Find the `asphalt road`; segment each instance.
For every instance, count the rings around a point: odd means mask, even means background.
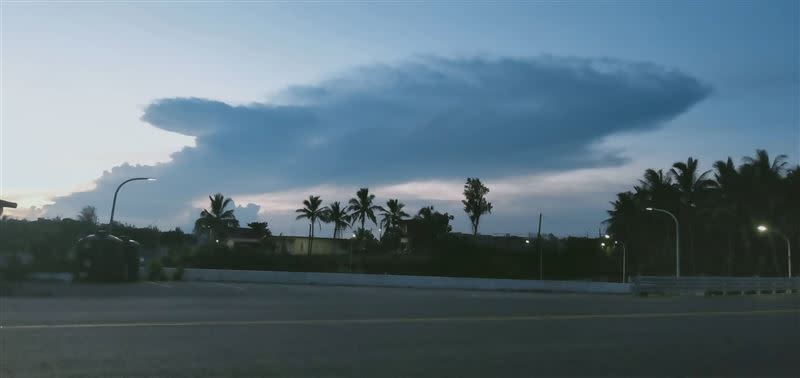
[[[40,376],[358,376],[501,377],[520,376],[677,375],[800,376],[800,295],[784,295],[729,297],[669,297],[653,298],[500,292],[198,283],[142,283],[107,285],[19,284],[0,288],[0,377]]]

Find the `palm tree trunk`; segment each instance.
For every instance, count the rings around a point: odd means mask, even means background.
[[[773,266],[775,274],[780,274],[781,272],[779,265],[780,264],[778,260],[776,249],[776,246],[774,242],[770,241],[770,246],[773,263]]]
[[[729,276],[733,276],[733,267],[734,253],[734,249],[733,236],[731,232],[728,232],[728,245],[727,272]]]

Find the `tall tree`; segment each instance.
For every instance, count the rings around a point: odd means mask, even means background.
[[[751,233],[742,221],[743,213],[742,205],[745,198],[740,175],[732,158],[728,157],[726,161],[721,160],[714,163],[714,179],[712,183],[712,194],[710,206],[710,213],[711,223],[718,233],[724,235],[727,252],[725,258],[727,273],[732,275],[734,271],[734,261],[736,253],[736,236],[743,237]]]
[[[403,211],[405,204],[401,203],[398,199],[389,199],[386,204],[386,208],[381,208],[382,218],[380,224],[381,227],[387,230],[398,227],[400,223],[400,221],[410,216]]]
[[[369,193],[369,188],[360,188],[357,192],[355,197],[349,200],[349,209],[353,222],[360,222],[361,226],[361,229],[364,229],[366,220],[369,220],[374,223],[377,223],[375,215],[375,211],[380,211],[382,207],[373,204],[375,195]]]
[[[753,157],[745,157],[738,167],[731,158],[714,162],[713,177],[697,169],[697,161],[692,159],[674,164],[666,175],[664,170],[649,169],[631,192],[620,193],[609,212],[609,231],[619,238],[626,239],[627,247],[635,246],[636,253],[631,256],[646,260],[644,271],[649,274],[668,274],[674,268],[671,244],[674,239],[673,228],[668,217],[654,216],[642,211],[646,207],[656,207],[668,210],[680,217],[681,243],[688,243],[688,258],[693,256],[696,264],[695,274],[732,274],[736,275],[769,274],[786,274],[785,244],[773,234],[761,234],[756,231],[756,226],[762,224],[779,231],[800,245],[800,185],[796,168],[790,169],[783,155],[772,158],[765,150],[757,150]],[[704,252],[692,254],[692,250]]]
[[[199,217],[195,223],[195,232],[198,233],[206,231],[209,233],[209,239],[224,237],[230,229],[238,227],[239,223],[234,214],[234,209],[226,209],[233,206],[232,198],[226,198],[222,193],[217,193],[209,197],[210,203],[210,208],[202,210]]]
[[[696,218],[694,209],[697,207],[697,201],[707,194],[709,189],[714,186],[713,181],[707,178],[711,172],[710,170],[698,174],[698,169],[699,161],[689,156],[686,162],[678,162],[674,163],[670,171],[670,175],[675,181],[675,188],[678,192],[680,202],[678,206],[679,210],[678,215],[682,219],[681,226],[686,229],[685,235],[689,246],[688,251],[688,255],[692,270],[696,272],[696,264],[694,252],[694,233],[695,229],[694,225]]]
[[[422,207],[414,218],[415,222],[411,224],[415,226],[414,244],[419,247],[430,247],[436,242],[446,237],[452,230],[450,223],[455,217],[447,213],[442,213],[435,211],[433,206]]]
[[[748,228],[752,236],[754,224],[770,223],[774,225],[781,220],[784,211],[781,207],[783,201],[782,196],[778,195],[787,165],[786,155],[778,155],[772,160],[766,150],[756,150],[756,155],[752,157],[743,157],[743,164],[739,169],[747,196],[747,200],[744,204],[745,213],[751,224]],[[780,270],[781,261],[777,256],[775,243],[769,245],[770,256],[772,261],[773,270]]]
[[[258,236],[262,241],[271,236],[271,231],[268,227],[268,222],[251,222],[247,224]]]
[[[84,206],[81,210],[77,217],[79,221],[92,225],[98,225],[98,218],[96,212],[96,208],[93,206]]]
[[[324,223],[333,223],[333,238],[340,238],[342,232],[350,226],[350,216],[347,211],[347,208],[341,206],[340,202],[336,201],[324,208],[322,220]]]
[[[687,162],[678,162],[674,163],[670,171],[671,176],[674,178],[676,188],[681,195],[681,202],[690,207],[695,204],[695,201],[714,185],[712,180],[708,179],[711,170],[698,174],[698,160],[689,157]]]
[[[464,206],[464,210],[467,214],[471,223],[473,235],[477,236],[480,219],[484,214],[491,213],[492,205],[485,197],[489,190],[486,186],[484,186],[478,178],[468,178],[464,187],[464,192],[465,200],[461,200]]]
[[[315,227],[321,219],[324,213],[324,209],[321,207],[322,201],[319,196],[315,196],[311,195],[308,199],[303,201],[304,207],[296,210],[299,214],[296,218],[297,220],[305,218],[309,220],[309,234],[308,255],[311,255],[312,251],[313,240],[315,233]]]

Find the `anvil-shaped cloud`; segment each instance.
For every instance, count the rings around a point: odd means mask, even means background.
[[[159,184],[131,186],[123,204],[119,205],[129,221],[142,224],[187,225],[196,215],[197,201],[214,192],[254,195],[324,185],[343,187],[371,186],[402,187],[403,183],[461,179],[474,176],[491,179],[623,165],[626,157],[594,148],[599,141],[615,133],[650,130],[679,115],[708,95],[709,88],[689,74],[651,64],[605,59],[546,57],[532,58],[477,58],[463,59],[428,57],[391,65],[374,65],[354,69],[312,86],[291,87],[274,96],[270,102],[236,106],[213,100],[194,98],[169,98],[155,101],[145,108],[142,120],[158,128],[195,137],[195,145],[173,153],[170,162],[149,166],[116,166],[97,180],[95,189],[58,198],[46,210],[48,215],[74,215],[83,205],[96,204],[101,211],[119,181],[130,176],[158,176]]]

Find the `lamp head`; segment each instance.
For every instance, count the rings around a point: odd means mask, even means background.
[[[647,207],[646,210],[649,211],[653,211],[653,208],[651,207]]]
[[[758,231],[763,233],[764,232],[768,231],[768,228],[764,225],[758,225],[757,228]]]

